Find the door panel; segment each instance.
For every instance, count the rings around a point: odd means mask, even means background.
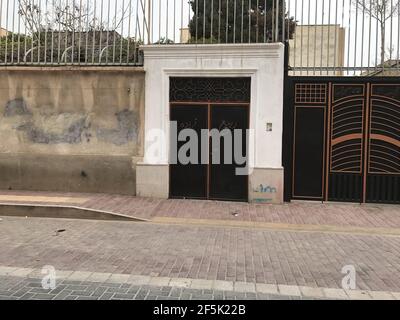
[[[211,150],[210,155],[210,184],[209,195],[210,199],[219,200],[227,200],[248,201],[248,175],[237,175],[236,168],[246,168],[247,160],[243,163],[238,163],[239,159],[235,159],[235,147],[237,152],[242,154],[243,158],[247,156],[247,142],[246,131],[249,125],[249,111],[247,106],[230,106],[226,105],[218,106],[215,105],[211,107],[211,130],[216,129],[219,133],[228,130],[231,134],[233,145],[225,155],[225,149],[231,142],[225,138],[221,138],[219,148],[216,140],[218,137],[211,137],[210,142],[210,146]],[[213,159],[217,159],[219,154],[220,164],[214,163]],[[240,136],[234,134],[234,130],[241,130]]]
[[[170,164],[170,198],[182,198],[205,199],[207,198],[207,164],[201,164],[201,143],[198,143],[198,164],[182,164],[178,156],[178,151],[189,139],[183,142],[176,141],[177,136],[173,136],[171,131],[171,146],[177,143],[177,148],[171,148],[171,152],[170,159],[178,159],[178,164]],[[170,119],[177,122],[178,136],[181,131],[185,129],[192,129],[196,131],[198,137],[201,137],[201,129],[208,129],[208,106],[182,105],[178,106],[171,106],[171,114]]]
[[[323,188],[324,174],[324,157],[325,153],[324,148],[325,144],[324,140],[325,134],[325,107],[296,107],[295,124],[296,133],[294,147],[294,175],[293,196],[297,198],[312,199],[323,199],[324,193]]]
[[[399,85],[381,84],[371,84],[371,90],[370,119],[369,140],[368,169],[366,202],[400,203],[400,92]]]
[[[332,84],[331,111],[330,115],[331,123],[330,148],[329,187],[328,200],[332,201],[355,202],[361,202],[362,196],[364,145],[365,101],[365,84],[349,84]]]

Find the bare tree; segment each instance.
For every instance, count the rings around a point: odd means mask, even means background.
[[[360,11],[369,15],[378,21],[380,29],[381,37],[381,47],[380,51],[381,64],[383,68],[385,61],[386,43],[386,33],[387,21],[393,17],[398,11],[400,3],[400,0],[352,0],[354,4]]]
[[[125,52],[128,46],[136,46],[136,40],[124,38],[123,34],[118,34],[119,28],[123,29],[123,24],[130,14],[131,7],[127,1],[118,8],[116,1],[114,7],[108,6],[109,13],[103,16],[98,10],[93,9],[97,0],[45,0],[34,1],[32,0],[18,0],[18,14],[24,23],[26,31],[26,37],[31,44],[31,48],[28,53],[37,60],[44,59],[44,55],[50,56],[55,55],[54,59],[59,59],[59,50],[62,54],[61,57],[63,61],[72,56],[75,61],[86,58],[81,56],[81,53],[90,54],[101,60],[104,55],[108,56],[110,49],[113,57],[131,54],[132,48]],[[109,20],[110,11],[114,17],[111,21]],[[100,31],[107,32],[107,36],[103,36]],[[86,46],[84,50],[80,50],[81,46]],[[47,52],[44,52],[43,47],[47,48]],[[40,51],[35,48],[43,48]],[[41,56],[36,58],[35,54]],[[78,51],[73,49],[78,47]],[[91,51],[86,49],[91,47]]]
[[[27,30],[34,36],[41,31],[50,31],[58,28],[66,32],[73,31],[80,32],[103,28],[103,23],[94,16],[89,1],[87,4],[79,3],[68,4],[65,0],[61,1],[57,1],[57,5],[54,0],[47,8],[33,3],[32,0],[19,0],[19,4],[18,13],[25,22]]]

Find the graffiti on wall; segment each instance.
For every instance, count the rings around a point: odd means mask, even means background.
[[[33,143],[42,144],[79,144],[83,142],[90,143],[94,132],[98,140],[120,146],[133,142],[137,142],[139,133],[139,116],[137,112],[126,109],[115,114],[117,121],[117,128],[113,129],[104,128],[100,128],[93,130],[92,120],[89,114],[76,113],[36,114],[32,112],[24,99],[18,98],[9,101],[6,105],[3,114],[4,118],[15,118],[15,125],[12,126],[16,131],[23,132],[28,140]]]
[[[269,203],[273,201],[274,199],[270,197],[272,196],[271,195],[279,193],[276,187],[268,185],[269,184],[261,184],[254,188],[252,189],[253,193],[257,195],[253,202],[260,203]]]

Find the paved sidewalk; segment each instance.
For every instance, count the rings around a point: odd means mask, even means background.
[[[397,229],[396,234],[400,232],[400,206],[390,205],[379,205],[300,203],[295,203],[280,205],[269,205],[225,202],[184,200],[164,200],[103,194],[67,193],[15,191],[0,191],[0,204],[38,205],[47,206],[69,206],[118,214],[150,221],[161,221],[167,219],[171,222],[187,220],[220,221],[216,224],[226,225],[228,221],[238,223],[243,222],[266,223],[298,226],[302,225],[343,227],[352,228],[367,228],[367,234],[370,228],[376,228]],[[7,213],[2,210],[1,214]]]
[[[324,298],[285,295],[276,293],[274,294],[264,293],[231,291],[225,290],[184,288],[164,285],[163,286],[135,284],[124,282],[79,281],[75,281],[63,279],[57,282],[56,288],[52,289],[43,289],[40,278],[26,278],[0,276],[0,300],[284,300],[298,300],[303,299],[307,300],[322,299]],[[395,299],[392,295],[390,298]]]
[[[44,265],[52,265],[58,270],[67,270],[153,277],[202,280],[217,280],[254,285],[260,284],[286,286],[337,289],[341,288],[343,275],[341,271],[344,266],[353,265],[357,273],[357,290],[393,292],[400,292],[400,236],[343,234],[331,233],[284,231],[204,226],[187,226],[144,223],[104,221],[5,217],[0,223],[0,266],[41,269]]]

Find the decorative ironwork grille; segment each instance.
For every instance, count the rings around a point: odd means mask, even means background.
[[[326,91],[327,87],[326,84],[311,84],[305,83],[307,84],[296,84],[295,101],[297,103],[310,103],[325,104],[326,102]]]
[[[170,80],[170,102],[224,102],[249,103],[251,99],[251,78],[246,77],[230,78],[220,78],[186,77],[172,77]]]

